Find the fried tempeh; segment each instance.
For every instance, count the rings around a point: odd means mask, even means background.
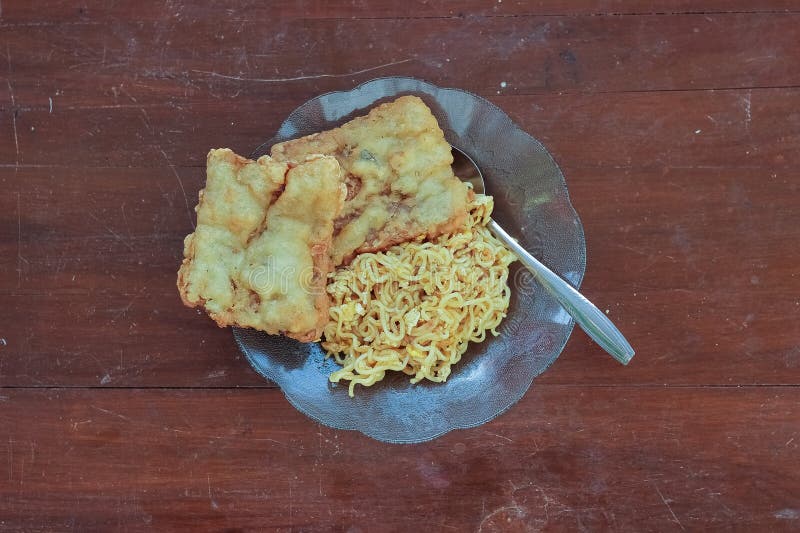
[[[267,155],[253,161],[237,155],[227,148],[209,151],[207,162],[207,182],[197,207],[198,220],[195,232],[187,236],[184,243],[184,260],[178,273],[178,286],[183,302],[190,307],[201,307],[221,326],[251,327],[272,334],[281,333],[302,341],[313,341],[319,338],[328,319],[329,302],[325,289],[328,274],[333,267],[330,257],[334,220],[342,208],[346,192],[341,168],[334,157],[317,156],[291,163],[275,161]]]
[[[453,174],[451,149],[431,111],[419,97],[406,96],[374,108],[365,116],[359,117],[335,129],[277,144],[270,152],[275,161],[300,161],[312,154],[323,154],[336,157],[345,174],[347,197],[344,207],[335,222],[332,257],[335,265],[347,263],[358,253],[384,250],[393,245],[413,240],[421,236],[430,238],[456,230],[466,222],[468,200],[473,193]]]

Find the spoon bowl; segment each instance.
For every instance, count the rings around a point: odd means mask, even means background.
[[[461,181],[469,183],[472,187],[473,191],[479,194],[485,194],[485,186],[483,177],[476,163],[466,153],[455,147],[451,147],[453,158],[452,168],[454,173]]]

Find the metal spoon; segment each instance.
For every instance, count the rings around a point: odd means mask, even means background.
[[[492,219],[487,226],[493,234],[517,255],[522,264],[533,273],[539,282],[563,307],[592,339],[622,364],[627,364],[636,353],[628,342],[607,316],[564,280],[550,270],[528,252]],[[482,173],[474,161],[466,154],[453,146],[453,172],[463,181],[471,183],[475,192],[484,194],[485,188]]]

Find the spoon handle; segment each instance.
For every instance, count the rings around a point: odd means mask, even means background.
[[[628,364],[635,352],[628,342],[607,316],[569,284],[550,270],[528,252],[492,219],[488,225],[492,233],[514,252],[525,267],[533,273],[539,282],[563,307],[592,339],[617,360],[623,364]]]

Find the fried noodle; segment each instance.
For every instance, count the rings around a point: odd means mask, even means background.
[[[451,366],[459,361],[469,342],[483,342],[488,332],[498,336],[497,328],[507,312],[510,295],[508,284],[509,264],[516,259],[486,228],[493,206],[493,197],[477,194],[470,205],[470,214],[466,224],[459,232],[441,236],[429,242],[416,241],[392,247],[385,252],[359,254],[351,264],[330,274],[327,290],[331,297],[330,320],[324,331],[323,348],[343,367],[330,375],[331,382],[349,381],[349,396],[354,396],[355,384],[370,386],[384,378],[387,371],[401,371],[410,376],[413,384],[425,379],[443,383],[451,373]]]

